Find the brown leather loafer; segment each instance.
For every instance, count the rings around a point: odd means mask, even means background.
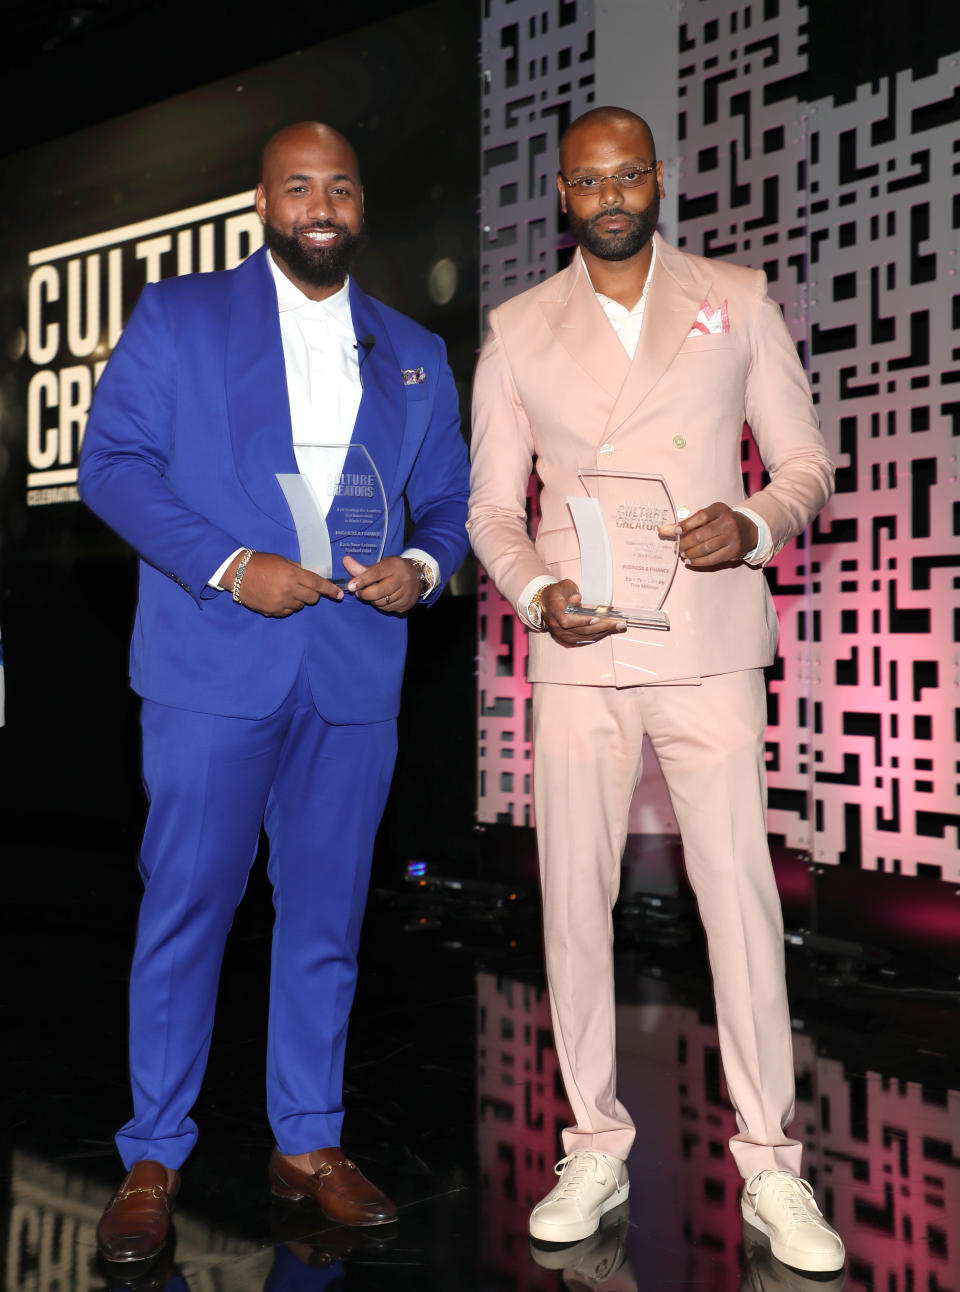
[[[329,1147],[312,1152],[310,1158],[315,1170],[312,1174],[299,1170],[286,1161],[275,1147],[271,1156],[268,1173],[271,1190],[275,1197],[291,1203],[307,1200],[314,1202],[329,1219],[343,1226],[371,1226],[391,1223],[397,1220],[396,1207],[390,1199],[364,1176],[353,1162],[344,1155],[339,1147]]]
[[[179,1185],[179,1175],[175,1172],[172,1184],[168,1186],[167,1168],[157,1161],[144,1160],[134,1165],[100,1219],[97,1231],[98,1249],[106,1261],[127,1263],[150,1260],[161,1252],[169,1232],[171,1215]]]

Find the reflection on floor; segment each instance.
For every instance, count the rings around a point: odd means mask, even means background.
[[[560,1128],[567,1118],[540,971],[539,926],[532,886],[444,888],[385,881],[372,895],[348,1061],[346,1147],[401,1207],[398,1225],[364,1233],[323,1226],[314,1215],[271,1208],[263,1174],[271,1142],[262,1107],[268,901],[256,882],[239,914],[228,956],[208,1080],[197,1113],[202,1139],[184,1174],[174,1247],[158,1264],[126,1281],[97,1263],[95,1223],[120,1176],[110,1137],[126,1113],[123,1048],[124,983],[137,891],[119,860],[91,855],[46,857],[13,887],[8,937],[19,969],[6,1032],[15,1080],[2,1110],[10,1141],[5,1289],[9,1292],[80,1292],[107,1287],[246,1292],[340,1288],[353,1292],[459,1289],[469,1292],[666,1289],[861,1289],[879,1292],[956,1292],[960,1287],[960,1058],[956,993],[899,981],[897,990],[799,949],[788,954],[799,1095],[796,1123],[824,1210],[846,1239],[850,1259],[844,1277],[814,1280],[782,1267],[739,1221],[737,1176],[726,1148],[734,1120],[725,1102],[702,946],[696,924],[682,912],[671,921],[634,902],[618,925],[619,1091],[638,1124],[629,1204],[606,1217],[602,1232],[572,1248],[531,1245],[525,1232],[529,1207],[550,1187]],[[53,912],[47,899],[55,883],[61,898]]]

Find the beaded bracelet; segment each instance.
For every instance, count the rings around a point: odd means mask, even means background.
[[[242,605],[239,593],[246,567],[249,561],[255,553],[255,549],[245,549],[242,554],[235,575],[232,593],[233,601]]]

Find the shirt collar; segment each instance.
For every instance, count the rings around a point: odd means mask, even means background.
[[[657,260],[657,237],[651,237],[652,254],[650,264],[641,295],[638,301],[629,309],[593,287],[593,289],[598,299],[608,316],[612,314],[624,318],[636,313],[642,313],[652,280],[652,277]],[[586,263],[581,258],[584,271],[592,288],[593,286]]]
[[[281,314],[288,311],[300,311],[306,317],[317,319],[327,318],[353,334],[353,324],[349,296],[350,279],[347,275],[341,288],[322,301],[314,301],[303,293],[284,273],[268,250],[266,254],[277,292],[278,309]]]

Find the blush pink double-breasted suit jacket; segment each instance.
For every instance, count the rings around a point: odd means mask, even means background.
[[[796,349],[762,272],[682,253],[656,236],[658,249],[637,350],[632,362],[602,310],[578,251],[568,268],[492,311],[475,378],[472,489],[468,530],[479,558],[504,596],[515,605],[531,579],[541,574],[580,581],[579,543],[566,498],[584,491],[576,473],[585,468],[658,473],[668,481],[675,503],[690,513],[715,501],[747,505],[768,523],[775,552],[808,525],[830,496],[834,475]],[[677,681],[770,665],[774,656],[778,624],[762,570],[740,563],[726,569],[692,570],[681,565],[666,600],[670,631],[629,629],[582,651],[563,648],[546,633],[530,634],[529,677],[534,682],[621,686]],[[748,422],[769,476],[769,483],[746,499],[741,472],[741,433]],[[542,481],[541,520],[535,543],[528,538],[525,500],[531,465]],[[713,320],[714,331],[696,326],[698,316]]]

